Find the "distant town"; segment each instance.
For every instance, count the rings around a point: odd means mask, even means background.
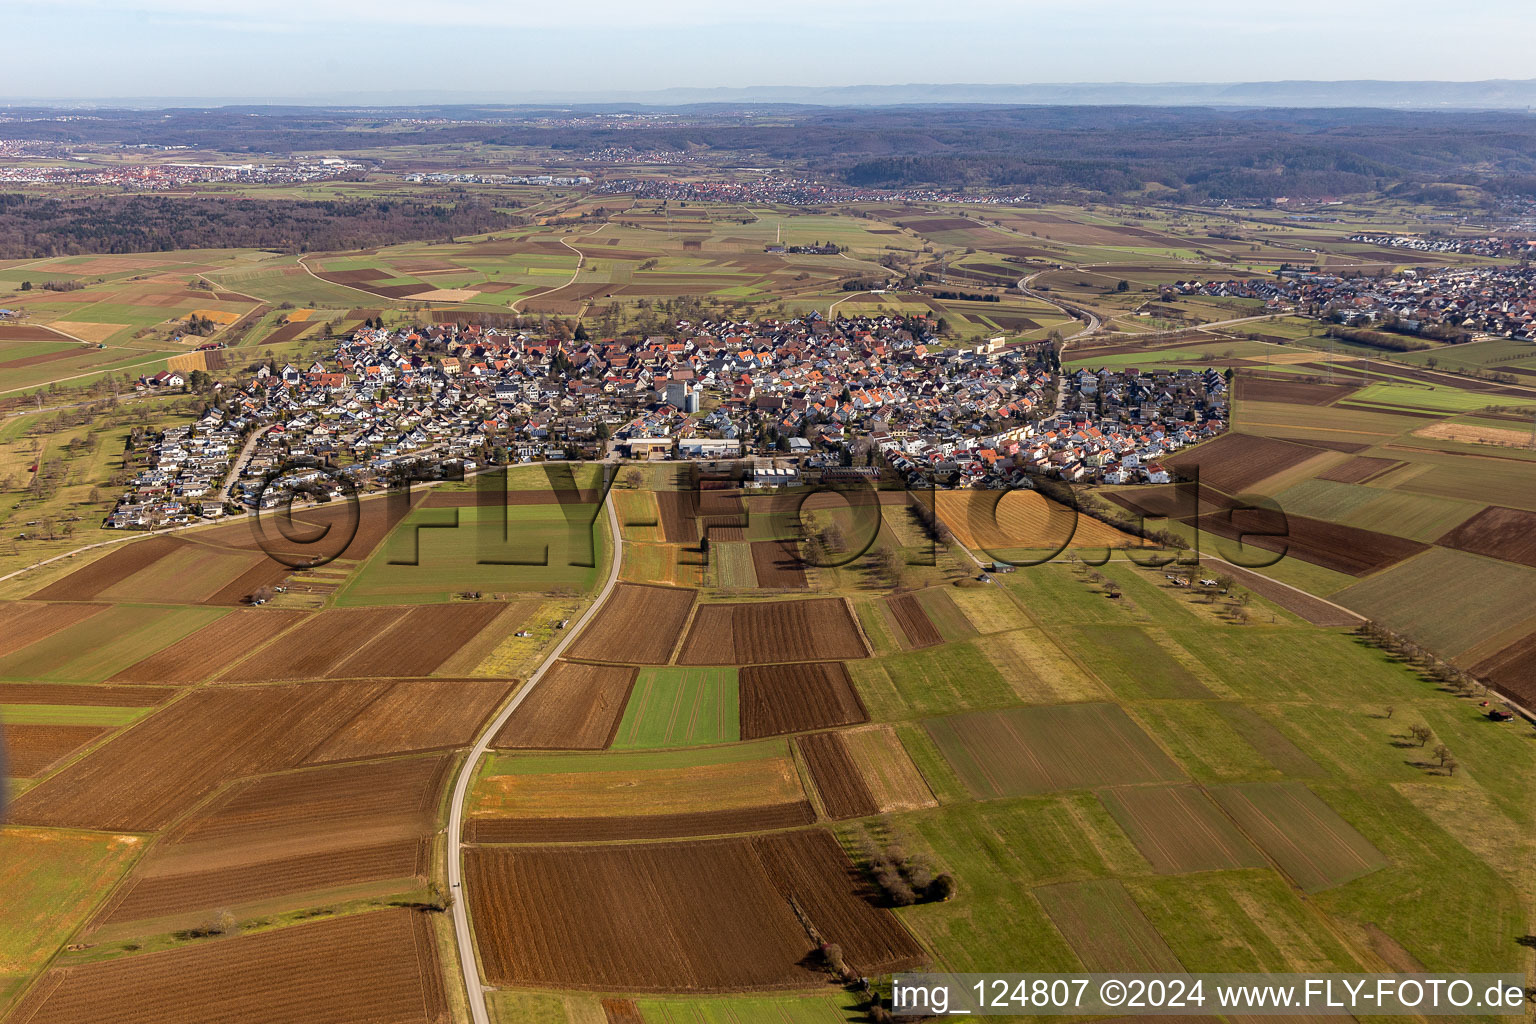
[[[1500,265],[1467,269],[1405,269],[1390,277],[1340,276],[1301,269],[1282,269],[1276,277],[1215,281],[1180,281],[1171,287],[1172,293],[1262,299],[1267,312],[1299,311],[1345,323],[1364,325],[1384,322],[1410,333],[1436,327],[1455,334],[1479,334],[1523,340],[1536,340],[1536,270],[1529,266]]]
[[[320,158],[279,164],[182,164],[126,165],[118,167],[20,166],[0,167],[0,184],[29,184],[114,186],[137,191],[160,191],[196,184],[223,182],[261,184],[291,184],[324,180],[362,170],[362,165],[339,158]]]
[[[953,203],[987,205],[1009,205],[1030,201],[1028,192],[985,194],[946,189],[878,189],[826,183],[812,179],[788,176],[772,176],[748,182],[730,181],[690,181],[623,178],[604,181],[593,188],[593,194],[624,194],[646,199],[692,202],[754,203],[799,206],[878,201],[901,201],[919,203]]]

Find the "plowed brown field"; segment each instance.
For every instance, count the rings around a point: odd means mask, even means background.
[[[666,664],[685,624],[695,598],[695,591],[685,589],[624,583],[618,585],[596,615],[581,632],[567,654],[571,659],[637,664]]]
[[[1399,537],[1303,516],[1283,516],[1267,510],[1239,510],[1215,513],[1201,517],[1200,528],[1221,537],[1295,558],[1355,576],[1366,576],[1428,549],[1429,545]]]
[[[487,680],[424,680],[396,682],[317,748],[307,760],[308,764],[469,745],[481,725],[501,703],[511,689],[511,682]]]
[[[286,556],[290,561],[317,555],[353,560],[365,559],[422,496],[423,492],[417,489],[411,493],[409,504],[403,494],[393,493],[382,497],[365,499],[355,504],[357,523],[355,533],[351,529],[353,513],[345,501],[293,510],[291,521],[278,510],[263,513],[259,524],[249,519],[196,533],[200,542],[251,550],[265,550]],[[322,530],[331,530],[321,540]],[[341,546],[350,532],[351,539]]]
[[[627,666],[592,665],[559,661],[554,664],[493,738],[494,747],[526,749],[600,749],[608,745],[616,729],[638,670]]]
[[[196,683],[209,678],[247,652],[255,650],[304,618],[306,613],[295,611],[256,609],[241,609],[233,612],[165,649],[125,669],[111,679],[115,682],[135,682]]]
[[[374,608],[328,610],[312,614],[288,632],[281,644],[271,644],[238,662],[218,677],[221,682],[263,682],[275,680],[320,679],[333,674],[333,670],[365,646],[397,626],[408,612],[395,606]]]
[[[739,674],[740,737],[747,739],[805,731],[867,721],[867,713],[853,686],[846,667],[838,662],[744,667]]]
[[[427,676],[500,615],[507,605],[494,602],[458,602],[413,607],[403,617],[382,629],[378,637],[332,667],[326,675],[337,678]]]
[[[119,1024],[191,1024],[195,1022],[238,1021],[242,1024],[443,1024],[449,1017],[431,924],[425,915],[402,909],[357,914],[227,939],[209,940],[188,947],[53,969],[34,987],[9,1019],[19,1024],[80,1024],[91,1020]]]
[[[17,725],[5,724],[3,731],[5,743],[5,773],[18,778],[31,778],[42,774],[65,757],[109,731],[106,727],[86,725]]]
[[[237,845],[297,839],[310,846],[321,836],[348,833],[355,835],[409,835],[434,826],[435,810],[451,758],[446,755],[328,766],[240,781],[177,827],[167,841],[176,844],[212,844],[222,842]]]
[[[1230,494],[1237,494],[1270,476],[1298,465],[1320,455],[1316,448],[1268,437],[1237,433],[1226,433],[1215,439],[1169,457],[1164,462],[1188,473],[1198,466],[1199,482]]]
[[[828,816],[834,819],[861,817],[876,814],[880,809],[838,732],[823,732],[798,737],[796,741],[810,771]]]
[[[686,665],[721,664],[743,665],[793,661],[836,660],[868,657],[868,652],[845,602],[837,597],[805,600],[738,604],[710,604],[699,606],[678,661]]]
[[[1473,667],[1473,672],[1479,677],[1487,680],[1500,690],[1528,708],[1536,704],[1536,632],[1511,644]]]
[[[245,604],[257,590],[281,584],[293,570],[288,565],[269,558],[263,557],[244,572],[204,599],[202,603],[221,606]]]
[[[130,831],[157,831],[224,781],[237,776],[295,765],[385,689],[384,684],[336,683],[320,687],[288,686],[201,689],[157,712],[18,798],[11,807],[11,820],[19,823]]]
[[[2,683],[0,687],[0,704],[78,705],[124,707],[151,707],[168,699],[177,691],[172,688],[147,686],[123,686],[27,683]]]
[[[645,992],[718,991],[807,987],[823,985],[826,977],[804,963],[813,945],[789,904],[791,898],[826,939],[841,946],[850,965],[866,975],[912,966],[921,959],[921,950],[892,915],[873,906],[851,888],[852,867],[829,832],[809,830],[755,838],[596,847],[523,848],[477,847],[467,850],[467,887],[486,974],[492,984]]]
[[[376,880],[404,880],[424,875],[428,865],[428,840],[405,837],[338,850],[298,852],[288,856],[265,857],[261,848],[221,852],[216,856],[163,856],[158,850],[150,856],[149,863],[131,879],[97,919],[103,925],[188,914],[208,915],[211,908],[230,908],[286,895],[338,888]]]
[[[764,831],[808,825],[816,819],[809,803],[802,800],[779,805],[658,815],[629,815],[623,816],[471,819],[466,826],[466,841],[475,843],[526,844],[595,842],[619,840],[669,839]]]
[[[1237,376],[1236,397],[1239,401],[1253,401],[1274,402],[1295,405],[1321,406],[1328,405],[1355,392],[1359,388],[1349,385],[1341,385],[1273,377],[1255,377],[1244,371]]]
[[[1317,478],[1329,481],[1347,483],[1360,483],[1395,467],[1403,465],[1400,461],[1391,459],[1365,456],[1357,456],[1319,474]]]
[[[794,544],[775,541],[757,541],[751,544],[751,554],[759,586],[768,589],[805,589],[808,585],[806,569],[794,550]]]
[[[1438,543],[1444,546],[1536,567],[1536,513],[1521,509],[1491,506],[1473,516],[1440,538]]]
[[[656,496],[664,538],[669,543],[696,544],[699,538],[696,520],[697,509],[694,491],[657,491]]]
[[[886,606],[911,648],[917,649],[934,646],[943,642],[943,638],[926,613],[916,596],[910,593],[889,596],[886,600]]]

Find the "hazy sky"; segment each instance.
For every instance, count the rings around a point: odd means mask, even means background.
[[[22,0],[4,5],[0,97],[303,97],[342,93],[475,92],[505,100],[523,92],[626,91],[674,87],[944,83],[1134,82],[1376,78],[1464,80],[1535,77],[1536,7],[1528,0],[1291,0],[1263,5],[1204,0],[1156,4],[1140,0],[579,0],[265,0],[239,5],[193,0]]]

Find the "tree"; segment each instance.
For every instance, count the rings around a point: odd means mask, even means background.
[[[1390,720],[1395,712],[1395,706],[1388,704],[1384,709],[1385,717]]]
[[[1417,741],[1418,746],[1423,747],[1433,735],[1432,731],[1428,726],[1421,724],[1416,724],[1411,726],[1409,731],[1411,738]]]
[[[33,290],[33,286],[31,280],[21,282],[20,290],[24,292]]]
[[[1128,281],[1121,279],[1116,286],[1116,292],[1123,293],[1129,291],[1130,285]]]
[[[1442,767],[1446,764],[1446,762],[1452,760],[1452,753],[1446,744],[1442,743],[1434,747],[1433,754],[1437,759]]]
[[[851,977],[851,973],[848,967],[841,947],[834,943],[826,943],[821,946],[820,951],[831,973],[841,980]]]
[[[1442,763],[1442,768],[1447,775],[1454,776],[1456,770],[1460,764],[1453,758],[1449,758]]]
[[[626,487],[636,490],[640,489],[643,485],[644,477],[641,471],[635,468],[630,468],[624,475],[623,479]]]

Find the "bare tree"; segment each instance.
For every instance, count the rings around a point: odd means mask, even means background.
[[[1421,747],[1425,746],[1429,740],[1433,735],[1432,731],[1427,725],[1419,724],[1412,725],[1409,731],[1410,735],[1418,744]]]

